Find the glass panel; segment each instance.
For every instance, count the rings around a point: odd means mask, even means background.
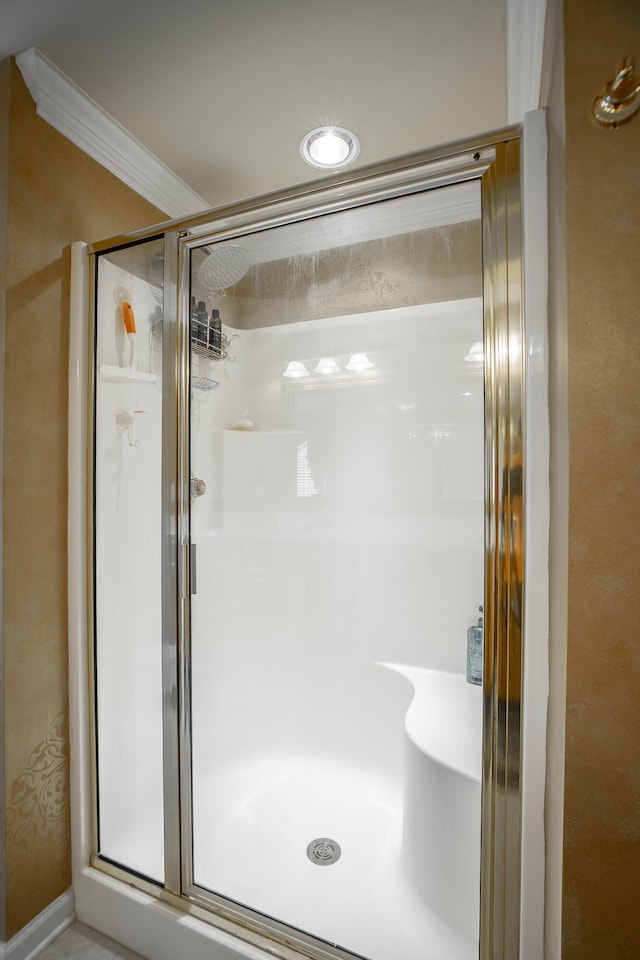
[[[163,770],[162,762],[161,583],[162,346],[163,240],[155,240],[98,257],[97,271],[96,316],[95,437],[95,649],[96,667],[99,855],[158,882],[164,882]]]
[[[478,957],[482,695],[478,611],[484,595],[484,439],[482,271],[479,186],[474,183],[390,200],[201,247],[192,253],[191,536],[198,554],[198,591],[192,602],[192,709],[194,876],[196,884],[246,907],[373,960],[424,960],[426,943],[432,958]]]

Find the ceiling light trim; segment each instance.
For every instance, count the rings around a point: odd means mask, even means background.
[[[360,144],[356,135],[345,128],[334,125],[326,125],[312,129],[302,138],[299,149],[301,156],[306,163],[315,168],[327,170],[336,170],[348,166],[356,160],[360,151]],[[323,151],[316,153],[316,147],[326,139],[337,140],[345,152],[340,155],[333,156],[329,155],[323,157]]]
[[[137,193],[172,218],[187,216],[206,210],[211,206],[50,61],[36,48],[31,48],[16,56],[16,62],[34,101],[38,115]]]

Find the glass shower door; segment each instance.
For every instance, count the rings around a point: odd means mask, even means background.
[[[90,254],[95,310],[94,420],[88,441],[94,458],[93,536],[91,704],[93,708],[91,867],[187,910],[203,910],[212,923],[277,955],[382,960],[445,960],[517,955],[520,936],[522,799],[520,719],[523,678],[523,447],[525,350],[522,290],[519,142],[509,139],[453,156],[410,157],[337,181],[240,204],[140,235],[104,240]],[[108,887],[85,869],[81,881],[99,898]],[[487,626],[478,620],[484,595]]]
[[[105,252],[97,258],[94,452],[95,460],[94,518],[95,551],[94,630],[97,825],[96,852],[103,860],[161,884],[164,880],[164,834],[161,545],[162,527],[162,367],[163,237]]]
[[[191,784],[194,886],[207,897],[277,929],[281,923],[309,938],[373,960],[423,960],[427,942],[434,960],[478,956],[482,695],[477,676],[467,679],[467,658],[484,595],[484,405],[482,267],[479,182],[473,182],[365,204],[361,207],[217,240],[206,238],[191,247],[190,537],[197,550],[197,586],[191,602]]]

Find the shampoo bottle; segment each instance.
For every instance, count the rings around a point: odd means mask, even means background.
[[[212,309],[211,318],[209,322],[209,349],[219,360],[221,355],[222,345],[222,335],[220,315],[218,309]]]
[[[197,337],[198,345],[206,349],[208,345],[208,314],[205,301],[198,301],[197,306],[197,321],[196,325],[197,331]]]
[[[192,295],[191,300],[190,331],[191,342],[197,342],[198,338],[198,321],[196,301],[196,297]]]

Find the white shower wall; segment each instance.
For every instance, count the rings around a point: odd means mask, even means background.
[[[484,426],[482,365],[463,360],[472,342],[482,339],[482,304],[478,298],[242,331],[229,345],[234,362],[198,361],[199,373],[219,379],[219,388],[207,394],[193,391],[191,454],[193,473],[207,482],[207,494],[192,501],[192,538],[198,550],[198,592],[192,606],[194,784],[212,765],[248,754],[295,752],[341,757],[396,778],[401,776],[405,714],[411,695],[409,684],[377,663],[388,660],[463,674],[466,668],[466,632],[483,598]],[[374,367],[361,373],[344,370],[354,351],[365,351]],[[282,377],[288,362],[303,359],[311,375],[299,381]],[[322,356],[334,356],[342,372],[329,376],[312,372]],[[251,431],[232,429],[235,422],[249,419]]]
[[[407,809],[406,714],[414,691],[406,676],[383,665],[396,662],[461,676],[466,670],[466,635],[484,595],[484,405],[482,364],[465,361],[472,343],[482,340],[483,313],[480,299],[406,307],[241,331],[230,343],[231,362],[198,361],[198,372],[220,381],[209,394],[192,391],[192,472],[206,481],[207,493],[192,500],[191,535],[197,549],[197,593],[192,602],[193,875],[197,884],[362,954],[386,958],[423,956],[425,938],[432,940],[433,957],[472,956],[477,948],[477,899],[448,913],[456,922],[440,942],[431,899],[401,865],[402,814]],[[479,782],[469,780],[470,798],[462,806],[478,840],[461,860],[458,850],[452,876],[479,877]],[[308,862],[305,846],[317,836],[334,837],[346,852],[328,874]],[[407,942],[400,944],[396,925],[385,920],[385,903],[401,918],[409,910]],[[427,869],[437,877],[452,858],[448,845],[443,843]],[[451,790],[441,801],[449,804],[467,782],[451,758]],[[472,734],[480,761],[481,713],[473,731],[450,730],[450,741]],[[365,352],[373,366],[365,371],[347,370],[351,354]],[[283,376],[291,360],[303,361],[310,375],[297,380]],[[327,376],[314,370],[322,357],[333,357],[340,371]],[[454,928],[465,933],[467,945],[453,947]]]
[[[96,543],[96,581],[95,586],[99,817],[99,849],[102,855],[155,880],[164,880],[162,742],[161,506],[162,446],[161,340],[150,333],[159,307],[149,283],[104,257],[100,258],[97,307],[96,438],[96,490],[95,513]],[[100,367],[124,367],[130,360],[118,299],[124,289],[133,307],[137,331],[137,370],[158,375],[157,382],[117,382]],[[138,412],[131,433],[117,424],[118,414]]]
[[[231,360],[217,363],[193,357],[194,373],[220,381],[213,391],[192,390],[191,472],[206,481],[206,495],[192,500],[192,539],[198,550],[197,592],[192,607],[194,816],[196,864],[199,828],[206,830],[206,801],[219,768],[251,756],[323,756],[380,774],[395,790],[402,777],[405,715],[411,696],[410,684],[379,662],[403,663],[458,673],[465,672],[467,630],[483,597],[483,367],[463,360],[472,342],[482,338],[482,303],[474,299],[248,330],[226,329]],[[149,284],[103,258],[100,269],[98,364],[124,365],[129,357],[113,294],[118,285],[128,289],[136,314],[139,369],[158,374],[157,383],[112,383],[97,375],[96,446],[96,570],[100,816],[101,853],[157,880],[163,876],[161,613],[161,342],[150,333],[158,305]],[[291,359],[303,359],[311,375],[297,382],[281,376]],[[344,369],[354,351],[365,351],[374,366],[363,373]],[[313,372],[321,356],[334,356],[342,372],[328,377]],[[117,413],[138,411],[132,440],[116,424]],[[253,430],[232,429],[242,420],[252,420]]]

